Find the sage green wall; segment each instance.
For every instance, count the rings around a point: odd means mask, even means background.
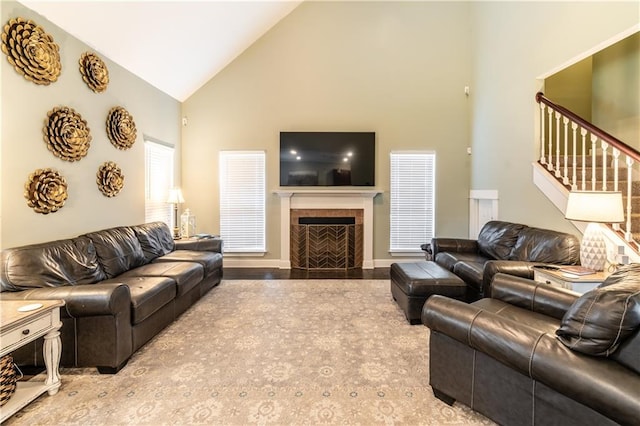
[[[544,93],[551,100],[567,108],[635,148],[640,150],[640,32],[637,32],[586,58],[552,75],[544,80]]]
[[[593,56],[593,114],[594,124],[626,143],[640,150],[640,33],[636,33]]]
[[[389,259],[389,154],[391,150],[434,150],[437,154],[437,193],[436,230],[439,235],[466,236],[468,231],[469,158],[466,152],[469,141],[469,103],[463,92],[471,76],[469,3],[395,2],[306,2],[301,5],[197,92],[183,103],[183,113],[189,120],[183,131],[183,161],[182,178],[186,204],[197,217],[198,231],[218,233],[218,154],[221,150],[248,149],[265,150],[267,155],[267,260],[280,257],[280,221],[279,198],[271,192],[278,188],[279,131],[375,131],[377,139],[376,187],[385,192],[374,200],[374,259]]]
[[[544,92],[545,96],[554,102],[567,108],[586,120],[591,121],[592,117],[592,66],[593,60],[591,56],[574,64],[549,77],[544,80]]]
[[[534,102],[534,95],[542,86],[538,79],[608,40],[638,24],[640,15],[640,2],[610,2],[473,2],[474,32],[473,36],[472,133],[473,147],[471,185],[472,189],[498,189],[500,198],[499,209],[501,219],[515,221],[575,233],[575,229],[540,191],[533,185],[531,165],[539,156],[534,139],[536,114],[539,106]]]
[[[106,91],[100,94],[93,93],[82,80],[78,67],[78,60],[83,52],[93,50],[36,13],[16,2],[1,1],[2,26],[12,18],[21,17],[32,20],[51,35],[60,48],[62,71],[58,81],[48,86],[39,86],[25,79],[12,68],[4,54],[0,54],[1,96],[0,165],[1,190],[0,219],[0,247],[9,247],[70,237],[86,232],[114,226],[144,222],[144,152],[143,133],[177,145],[179,153],[180,135],[180,103],[117,65],[98,52],[107,65],[110,76],[110,83]],[[68,106],[77,111],[88,124],[93,139],[87,156],[77,162],[67,162],[59,159],[49,152],[43,138],[42,128],[48,112],[57,106]],[[36,213],[28,206],[23,194],[25,183],[32,172],[40,168],[52,168],[57,170],[67,179],[69,196],[63,208],[52,214],[44,215]],[[121,151],[112,146],[106,135],[105,123],[108,112],[113,106],[123,106],[133,115],[137,128],[137,139],[131,150]],[[104,161],[114,161],[120,166],[125,177],[124,189],[114,199],[103,196],[96,184],[96,172]]]

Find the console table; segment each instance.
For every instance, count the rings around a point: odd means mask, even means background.
[[[0,408],[0,421],[4,421],[45,392],[54,395],[58,390],[61,384],[59,372],[59,363],[62,349],[59,329],[62,324],[60,320],[60,309],[65,303],[61,300],[41,300],[15,301],[0,301],[0,324],[1,346],[0,357],[9,354],[13,351],[43,336],[44,340],[43,354],[46,368],[46,377],[44,381],[36,377],[28,381],[17,382],[16,391],[5,405]]]

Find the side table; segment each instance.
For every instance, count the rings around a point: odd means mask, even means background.
[[[559,269],[552,269],[534,268],[534,281],[548,284],[568,289],[581,294],[593,289],[599,285],[605,280],[606,276],[604,272],[598,272],[587,275],[577,275],[564,272]]]
[[[46,368],[46,379],[42,381],[36,377],[28,381],[21,381],[17,383],[16,391],[4,406],[0,407],[0,422],[4,421],[42,394],[47,391],[50,395],[56,394],[61,384],[59,372],[59,365],[62,348],[59,329],[62,325],[60,318],[60,307],[64,306],[64,300],[42,300],[0,301],[0,324],[1,346],[0,357],[8,354],[24,345],[44,336],[44,342],[43,355]]]

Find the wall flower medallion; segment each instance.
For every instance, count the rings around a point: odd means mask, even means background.
[[[10,19],[3,29],[1,49],[6,55],[9,62],[19,74],[23,75],[25,79],[40,85],[48,85],[56,81],[61,72],[61,65],[59,47],[54,41],[52,36],[48,34],[39,26],[32,21],[19,17],[14,19]]]
[[[87,155],[92,137],[86,121],[74,109],[67,107],[56,107],[48,113],[43,130],[45,143],[47,143],[47,148],[57,157],[63,160],[72,162],[80,160]]]
[[[49,168],[47,169],[38,169],[31,173],[25,185],[25,189],[24,196],[27,200],[28,206],[38,213],[46,214],[55,212],[62,208],[68,196],[66,179],[55,170]]]
[[[84,81],[90,89],[96,93],[100,93],[105,91],[109,82],[109,72],[103,60],[94,53],[86,52],[81,55],[79,62],[79,69]]]
[[[124,176],[120,168],[113,162],[109,161],[104,163],[100,166],[96,175],[96,180],[99,190],[107,197],[114,197],[121,191],[124,185]]]
[[[122,107],[114,107],[109,112],[106,123],[106,131],[111,142],[116,148],[124,150],[129,149],[135,142],[137,135],[135,123],[130,113]]]

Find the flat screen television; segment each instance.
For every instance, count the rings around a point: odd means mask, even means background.
[[[375,132],[280,132],[280,186],[375,186]]]

